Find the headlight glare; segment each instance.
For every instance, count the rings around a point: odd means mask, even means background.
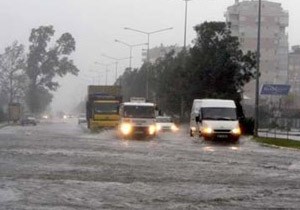
[[[150,125],[149,128],[149,133],[150,135],[154,135],[156,131],[156,126],[154,125]]]
[[[205,127],[202,131],[203,133],[208,134],[212,134],[213,133],[213,129],[209,127]]]
[[[241,130],[238,126],[236,129],[235,127],[232,131],[231,130],[232,134],[237,135],[241,135]]]
[[[122,123],[120,129],[122,133],[122,134],[127,135],[131,133],[132,129],[132,128],[131,124],[127,123],[123,123],[123,125]]]
[[[157,131],[160,131],[162,129],[161,125],[157,124],[156,127]]]
[[[172,131],[177,131],[178,129],[179,128],[175,125],[172,125],[171,128]]]

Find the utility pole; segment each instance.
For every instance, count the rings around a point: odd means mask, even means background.
[[[254,132],[254,136],[257,137],[258,137],[259,119],[259,86],[260,68],[260,45],[261,27],[261,0],[259,0],[258,5],[258,18],[257,43],[257,66],[256,79],[256,83],[255,102],[255,119]]]

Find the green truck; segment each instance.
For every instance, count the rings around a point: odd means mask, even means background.
[[[87,125],[90,130],[95,130],[103,128],[110,128],[117,127],[120,118],[119,111],[120,104],[122,103],[121,88],[120,86],[106,86],[89,85],[88,88],[88,94],[87,98],[86,109]]]

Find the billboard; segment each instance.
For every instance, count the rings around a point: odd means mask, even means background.
[[[260,94],[263,95],[288,95],[290,89],[290,85],[280,84],[264,84],[261,89],[261,90]]]

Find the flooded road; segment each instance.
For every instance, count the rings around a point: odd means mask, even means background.
[[[11,126],[0,129],[0,209],[130,209],[207,209],[218,208],[222,209],[261,208],[300,208],[300,152],[295,150],[281,149],[263,146],[251,141],[249,137],[243,137],[238,144],[225,144],[205,142],[197,138],[190,138],[186,129],[174,134],[170,133],[164,133],[152,140],[119,140],[113,130],[107,130],[100,133],[91,133],[82,125],[77,125],[77,121],[71,119],[66,121],[42,122],[36,126]]]

